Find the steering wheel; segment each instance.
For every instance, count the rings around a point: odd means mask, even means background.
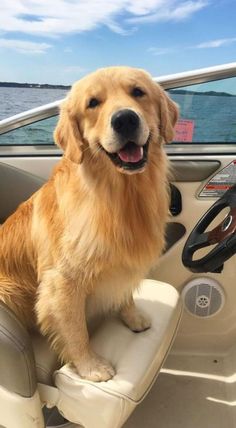
[[[222,197],[214,203],[198,222],[190,234],[185,244],[182,255],[182,261],[185,266],[193,272],[222,272],[224,262],[234,255],[236,251],[236,185],[235,185],[224,193]],[[216,216],[226,207],[231,208],[225,219],[220,224],[210,231],[204,232]],[[193,260],[193,256],[196,251],[203,248],[214,244],[218,244],[206,255],[198,260]]]

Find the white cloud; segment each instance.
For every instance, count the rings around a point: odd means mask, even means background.
[[[50,0],[1,0],[0,31],[7,32],[17,32],[48,37],[56,37],[61,35],[81,32],[91,30],[100,25],[105,25],[113,31],[118,33],[125,34],[129,31],[134,23],[143,23],[148,22],[178,20],[185,19],[209,4],[207,0],[128,0]]]
[[[208,5],[208,2],[203,0],[198,0],[200,1],[188,1],[184,2],[177,7],[173,12],[172,15],[172,19],[176,20],[180,20],[188,18],[196,12],[204,8]]]
[[[134,17],[128,19],[128,22],[133,24],[144,23],[149,23],[161,21],[179,21],[184,20],[188,18],[198,11],[202,9],[207,6],[208,6],[209,2],[204,0],[188,1],[177,1],[179,2],[169,0],[164,3],[164,5],[160,5],[159,9],[155,13],[151,13],[144,16]]]
[[[14,50],[20,53],[27,54],[40,54],[45,53],[52,46],[46,43],[40,43],[27,41],[10,39],[0,38],[0,49],[2,48]]]
[[[194,47],[200,49],[209,48],[217,48],[225,45],[229,45],[236,42],[236,38],[223,38],[225,39],[220,39],[204,42],[199,44]]]
[[[130,13],[138,16],[147,15],[150,13],[154,12],[158,9],[165,7],[168,3],[173,2],[173,0],[144,0],[135,0],[133,1],[128,1],[127,4],[126,8],[127,12],[131,12]]]
[[[222,46],[229,45],[233,43],[236,43],[236,37],[232,38],[226,38],[209,41],[200,43],[196,45],[192,45],[178,46],[168,48],[168,47],[163,48],[161,47],[151,47],[147,49],[147,53],[148,52],[155,56],[168,54],[171,53],[177,53],[181,50],[188,50],[203,49],[218,48]]]

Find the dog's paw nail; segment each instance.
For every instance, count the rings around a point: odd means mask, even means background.
[[[143,322],[138,323],[132,327],[132,331],[136,332],[140,332],[145,331],[149,329],[150,329],[151,325],[151,323],[142,321]]]
[[[147,330],[151,327],[151,321],[147,316],[140,313],[137,313],[133,319],[129,320],[129,322],[128,326],[132,331],[137,332],[141,332]]]
[[[108,381],[110,379],[115,375],[115,371],[114,369],[108,362],[101,358],[93,358],[92,360],[88,361],[81,368],[81,364],[78,368],[78,371],[81,377],[88,380],[96,382]]]

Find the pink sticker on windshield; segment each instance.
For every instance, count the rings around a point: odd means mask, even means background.
[[[194,121],[192,120],[179,120],[176,125],[175,128],[175,134],[174,141],[177,142],[192,142],[193,138],[194,126]]]

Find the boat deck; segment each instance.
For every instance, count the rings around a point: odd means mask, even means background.
[[[124,428],[209,428],[224,428],[222,427],[232,428],[236,426],[236,377],[233,364],[236,359],[234,350],[229,357],[191,356],[170,355],[167,360],[155,384],[150,392],[143,402],[139,405],[124,426]]]

